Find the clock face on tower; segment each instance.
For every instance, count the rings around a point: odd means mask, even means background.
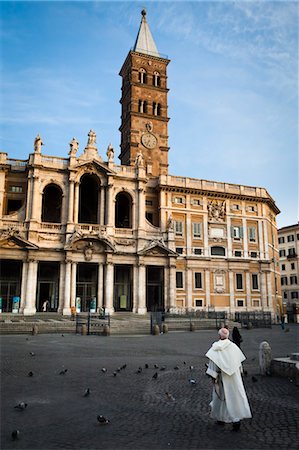
[[[151,133],[144,133],[141,138],[141,141],[145,148],[152,149],[156,147],[157,143],[157,138]]]

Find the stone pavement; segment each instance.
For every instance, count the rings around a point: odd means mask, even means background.
[[[268,329],[240,330],[243,337],[243,350],[247,357],[244,367],[248,374],[244,379],[246,389],[254,418],[242,422],[240,433],[232,433],[230,424],[220,428],[209,417],[209,403],[211,396],[211,382],[205,374],[205,353],[217,336],[217,331],[209,330],[194,332],[175,332],[157,336],[92,336],[70,335],[1,336],[1,450],[20,449],[42,450],[61,449],[158,450],[219,449],[224,447],[231,449],[298,449],[299,421],[299,389],[291,380],[277,377],[262,377],[258,375],[258,346],[261,341],[266,340],[271,344],[273,357],[285,356],[298,350],[299,325],[290,325],[287,334],[278,326]],[[111,419],[108,425],[99,425],[96,418],[100,413]],[[13,407],[21,401],[28,403],[26,411],[18,411]],[[20,430],[20,439],[12,442],[11,433],[14,428]],[[113,376],[113,372],[124,363],[128,366]],[[91,393],[90,397],[84,397],[84,391],[89,386]],[[175,400],[167,399],[166,392],[171,393]],[[190,377],[198,382],[192,386],[189,382]],[[68,369],[64,376],[59,374],[63,368]],[[135,373],[140,365],[143,369],[141,373]],[[108,368],[106,374],[101,371],[102,367]],[[155,372],[159,373],[157,379],[152,378]],[[29,378],[28,371],[33,371],[34,375]],[[257,382],[252,381],[252,375],[256,375]],[[153,368],[156,363],[160,369]]]

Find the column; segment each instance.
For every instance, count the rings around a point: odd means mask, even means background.
[[[269,259],[269,250],[268,235],[267,224],[267,220],[263,220],[264,236],[264,246],[265,258],[268,259]],[[263,207],[263,215],[265,215],[264,212],[264,204]]]
[[[62,310],[63,315],[71,315],[70,306],[71,284],[71,264],[72,264],[70,260],[66,260],[65,271],[65,284],[64,293],[63,312]]]
[[[173,313],[176,309],[176,267],[175,263],[170,263],[169,268],[169,311]]]
[[[205,283],[206,301],[206,308],[209,308],[211,304],[210,286],[210,270],[206,269],[208,270],[205,270]]]
[[[114,202],[112,198],[112,189],[113,185],[112,184],[108,184],[106,187],[106,203],[105,207],[106,213],[106,224],[109,226],[113,227],[114,225]]]
[[[137,300],[138,305],[137,312],[139,314],[144,314],[147,312],[146,303],[146,270],[145,266],[143,262],[140,262],[138,268],[138,291],[137,295],[138,301]]]
[[[74,207],[73,205],[74,210],[73,217],[73,221],[74,223],[78,223],[78,218],[79,200],[79,184],[77,181],[74,186]]]
[[[105,189],[103,185],[101,185],[100,188],[100,225],[104,225],[105,223],[105,215],[104,217],[105,209]]]
[[[74,262],[72,263],[71,264],[71,303],[71,307],[76,307],[76,282],[77,268],[77,264],[78,263]]]
[[[61,313],[62,313],[64,304],[63,303],[64,298],[65,280],[65,264],[61,262],[60,265],[59,285],[59,297],[58,312]]]
[[[265,258],[264,247],[263,230],[263,224],[261,220],[259,220],[258,223],[258,231],[259,241],[259,245],[260,259]]]
[[[31,208],[32,186],[32,182],[31,175],[29,175],[28,178],[27,186],[26,203],[26,212],[25,219],[26,221],[30,221],[31,213]]]
[[[20,307],[20,312],[23,312],[24,308],[25,308],[26,292],[27,275],[28,271],[28,263],[25,261],[23,261],[22,270],[21,290]]]
[[[269,271],[266,275],[267,281],[268,299],[268,308],[272,311],[273,304],[272,299],[273,294],[272,291],[272,286],[271,279],[272,273],[270,272]]]
[[[140,185],[138,188],[138,228],[140,229],[144,229],[145,225],[145,205],[144,190]],[[133,225],[133,229],[135,227],[134,223]]]
[[[227,217],[227,244],[228,258],[231,258],[233,256],[232,251],[232,246],[231,229],[231,218],[229,217]]]
[[[105,309],[106,313],[112,314],[114,313],[113,300],[113,290],[114,286],[113,285],[113,278],[114,267],[113,263],[109,261],[109,262],[106,263],[105,280]]]
[[[37,210],[37,203],[39,199],[37,196],[38,192],[35,191],[38,189],[38,185],[37,180],[38,182],[38,176],[33,174],[32,177],[33,177],[32,182],[32,199],[31,197],[32,202],[31,215],[31,220],[36,220]]]
[[[229,271],[229,283],[230,301],[230,310],[233,311],[235,310],[235,303],[234,286],[234,273],[233,271]]]
[[[203,218],[203,222],[204,240],[204,256],[209,256],[209,252],[208,237],[208,218],[207,214],[204,214]]]
[[[74,197],[74,182],[73,180],[69,180],[69,195],[68,212],[68,222],[71,223],[73,222],[73,215]]]
[[[31,260],[29,260],[28,265],[27,285],[24,312],[23,310],[24,315],[31,315],[36,313],[36,293],[37,271],[37,261]]]
[[[251,307],[250,301],[251,297],[251,290],[250,275],[251,275],[247,270],[245,273],[246,292],[246,307],[249,308]]]
[[[260,277],[260,281],[261,285],[260,286],[261,302],[261,306],[263,310],[266,308],[267,308],[267,298],[266,279],[266,274],[265,272],[261,272]]]
[[[186,254],[187,256],[192,254],[192,234],[193,230],[191,228],[192,226],[191,221],[190,214],[187,213],[186,218]]]
[[[247,258],[248,258],[248,242],[247,231],[247,227],[246,218],[243,217],[242,219],[243,231],[243,245],[244,257]]]
[[[98,313],[103,306],[103,265],[101,262],[98,266],[98,276],[97,295],[97,303],[98,301],[97,307]]]
[[[193,277],[193,272],[191,268],[187,267],[186,270],[186,310],[189,311],[192,309],[192,300],[193,286],[193,282],[192,275]]]

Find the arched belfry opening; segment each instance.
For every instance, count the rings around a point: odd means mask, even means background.
[[[98,223],[98,219],[99,215],[98,213],[99,209],[99,180],[96,175],[90,174],[86,174],[81,177],[80,183],[79,194],[79,206],[78,223],[87,223],[94,224]]]
[[[132,228],[132,199],[130,195],[125,192],[121,192],[117,194],[115,201],[115,227],[118,228]]]
[[[41,218],[42,222],[61,223],[62,198],[62,191],[60,187],[53,183],[51,183],[44,188],[42,200],[42,216]]]

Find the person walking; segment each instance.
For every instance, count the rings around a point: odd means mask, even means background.
[[[221,328],[218,333],[219,335],[219,340],[213,343],[212,347],[208,351],[205,355],[209,358],[209,362],[206,374],[212,378],[213,382],[213,387],[212,400],[210,404],[211,408],[211,417],[216,420],[218,424],[233,423],[232,431],[238,431],[240,428],[242,418],[243,419],[252,417],[250,408],[241,375],[242,367],[242,363],[246,358],[238,346],[228,339],[230,331],[225,328]]]
[[[239,348],[241,347],[241,343],[243,340],[238,328],[236,327],[234,327],[232,331],[232,337],[233,343],[235,343]]]

